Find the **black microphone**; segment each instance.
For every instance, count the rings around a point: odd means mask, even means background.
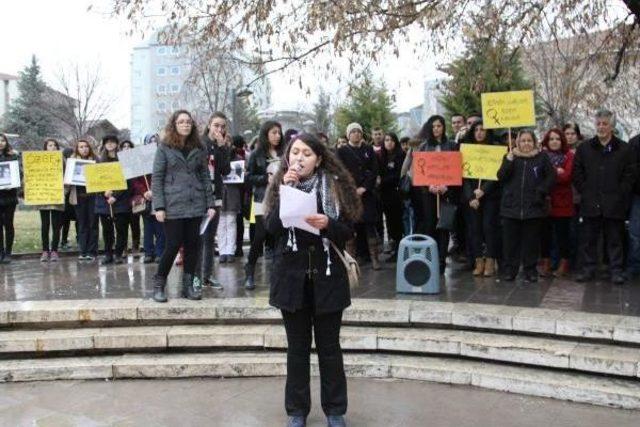
[[[303,166],[301,163],[298,163],[296,167],[295,171],[299,173],[304,167]],[[295,187],[296,182],[289,182],[289,183],[285,185],[287,185],[291,187]]]

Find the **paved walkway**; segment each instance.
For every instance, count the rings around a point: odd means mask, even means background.
[[[581,284],[566,280],[541,280],[538,284],[502,283],[491,278],[476,278],[456,264],[447,268],[442,293],[434,296],[420,295],[403,295],[395,293],[395,264],[387,264],[386,269],[376,272],[365,266],[361,285],[352,291],[352,296],[361,298],[408,299],[496,304],[559,309],[640,316],[640,282],[630,282],[622,286],[617,286],[604,282]],[[113,298],[132,298],[149,297],[151,293],[151,280],[156,268],[155,264],[145,265],[137,258],[130,258],[128,264],[103,267],[96,263],[79,263],[73,258],[63,258],[60,262],[45,264],[33,259],[16,260],[11,265],[0,265],[0,300],[35,300]],[[204,294],[206,298],[227,297],[268,296],[265,265],[260,261],[257,271],[258,288],[250,293],[242,287],[243,275],[241,262],[231,264],[216,265],[217,273],[225,288],[222,292],[206,288]],[[174,268],[170,280],[169,297],[176,297],[178,293],[179,268]]]
[[[0,425],[9,426],[67,427],[76,426],[111,426],[115,427],[152,426],[273,427],[284,426],[286,421],[283,406],[284,379],[279,378],[253,379],[151,380],[106,382],[100,381],[68,381],[41,383],[17,383],[0,385]],[[448,427],[452,426],[533,427],[599,427],[604,426],[637,427],[640,413],[503,393],[462,386],[451,386],[424,382],[350,379],[348,384],[350,404],[347,420],[350,427]],[[313,408],[308,420],[309,427],[318,427],[326,425],[319,403],[319,381],[313,378]]]

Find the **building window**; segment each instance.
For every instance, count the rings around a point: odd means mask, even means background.
[[[157,85],[157,93],[160,94],[165,94],[166,92],[166,86],[163,84],[159,84],[161,85]]]
[[[157,68],[157,76],[163,76],[167,75],[167,68],[163,66],[161,66]]]
[[[179,75],[181,71],[180,66],[172,66],[170,70],[172,76],[173,75]]]
[[[180,103],[181,102],[173,100],[175,101],[172,101],[171,106],[172,110],[175,110],[173,111],[180,109]]]
[[[170,90],[171,88],[171,93],[179,93],[180,91],[180,85],[178,84],[171,84]]]
[[[180,47],[176,46],[173,46],[171,49],[171,54],[175,55],[179,55],[180,53]]]
[[[166,55],[167,51],[167,50],[166,46],[159,46],[156,51],[158,55]]]
[[[157,104],[158,111],[164,112],[166,109],[166,102],[162,101],[159,101]]]

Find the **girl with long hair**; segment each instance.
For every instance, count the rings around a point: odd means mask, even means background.
[[[41,262],[57,262],[59,259],[58,249],[60,241],[61,230],[64,216],[65,207],[64,203],[59,205],[52,205],[40,206],[39,209],[41,220],[41,233],[42,249]],[[43,142],[43,151],[60,151],[60,145],[58,141],[52,138],[48,138]]]
[[[399,245],[403,235],[402,214],[402,201],[400,195],[399,189],[401,169],[404,162],[405,156],[396,133],[386,133],[383,144],[381,148],[379,160],[380,166],[379,170],[381,178],[380,191],[385,219],[389,237],[393,242],[393,250],[387,261],[392,261],[396,259]]]
[[[12,189],[0,190],[0,263],[7,264],[11,262],[12,258],[12,249],[15,235],[14,222],[15,211],[18,204],[18,189],[14,188]],[[15,161],[19,159],[18,155],[12,148],[6,135],[0,133],[0,162]]]
[[[141,225],[140,227],[141,213],[134,213],[132,210],[130,218],[131,242],[132,240],[131,251],[131,255],[135,257],[139,255],[140,250],[141,234]],[[119,151],[124,151],[129,150],[134,148],[135,146],[133,142],[129,140],[123,140],[120,144]]]

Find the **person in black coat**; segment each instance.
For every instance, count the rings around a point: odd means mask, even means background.
[[[631,197],[631,206],[629,216],[629,227],[628,231],[629,237],[629,249],[627,267],[630,274],[634,277],[640,275],[640,133],[629,140],[629,147],[632,153],[636,176],[635,177],[633,189]]]
[[[285,405],[289,418],[289,426],[304,426],[311,406],[309,379],[312,329],[318,354],[321,380],[321,404],[330,426],[344,426],[344,415],[347,409],[347,387],[339,338],[343,310],[350,305],[350,293],[347,271],[336,250],[343,251],[347,241],[352,239],[354,231],[352,224],[360,218],[362,210],[354,182],[349,173],[331,152],[313,135],[301,134],[296,136],[284,155],[280,168],[273,178],[274,185],[270,186],[265,205],[267,231],[275,237],[275,249],[271,275],[270,304],[281,310],[288,339]],[[293,227],[285,228],[279,216],[281,184],[293,186],[306,193],[316,192],[318,213],[304,219],[310,226],[319,231],[319,235]]]
[[[556,173],[547,155],[539,151],[534,131],[524,130],[518,134],[515,147],[506,155],[498,172],[498,178],[502,188],[500,214],[503,220],[503,244],[504,250],[502,276],[505,281],[514,281],[522,262],[526,282],[537,282],[536,263],[539,255],[542,220],[548,216],[548,203],[547,198],[555,182]]]
[[[605,110],[596,112],[596,128],[597,136],[579,146],[574,159],[573,175],[574,185],[581,196],[580,212],[584,222],[584,238],[582,242],[583,270],[575,279],[580,282],[588,281],[594,278],[597,265],[597,243],[600,233],[604,232],[610,271],[614,283],[621,284],[625,282],[623,271],[623,249],[624,225],[635,180],[635,165],[631,149],[626,143],[613,135],[615,120],[612,112]]]
[[[348,143],[337,150],[337,155],[356,183],[357,193],[363,205],[363,212],[361,220],[356,223],[356,238],[362,234],[366,234],[366,238],[373,269],[377,270],[381,268],[378,258],[378,246],[377,225],[380,215],[378,207],[378,197],[376,193],[376,183],[378,176],[378,164],[374,150],[370,145],[364,143],[362,126],[357,123],[352,123],[347,126],[347,133]],[[347,250],[354,258],[356,255],[356,239],[347,243]]]
[[[208,168],[215,201],[216,214],[201,237],[200,242],[201,249],[196,270],[200,273],[204,283],[218,289],[222,289],[220,282],[215,278],[214,269],[214,244],[222,205],[223,189],[223,177],[231,172],[229,152],[226,145],[227,129],[227,117],[221,112],[214,112],[211,116],[202,136],[202,142],[208,152]]]
[[[400,195],[399,189],[401,169],[404,162],[405,156],[396,133],[386,133],[380,156],[380,174],[381,178],[380,191],[389,238],[393,241],[393,250],[391,255],[389,256],[388,261],[394,261],[397,257],[399,244],[403,234],[402,221],[402,201]]]
[[[15,232],[13,225],[16,207],[18,204],[18,189],[14,188],[12,189],[0,190],[0,264],[7,264],[11,262],[12,250]],[[0,162],[17,161],[19,156],[12,148],[6,135],[0,133]]]

